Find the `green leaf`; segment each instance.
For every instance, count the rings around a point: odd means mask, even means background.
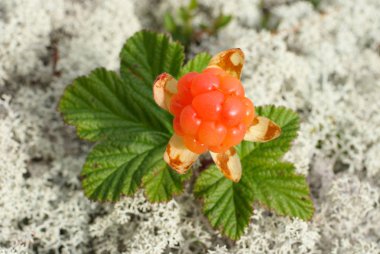
[[[222,14],[218,16],[214,22],[214,28],[215,30],[219,30],[228,25],[232,19],[232,16],[230,15],[224,15]]]
[[[222,233],[235,240],[240,238],[248,224],[253,211],[253,205],[256,201],[281,215],[294,216],[303,219],[311,219],[313,212],[313,205],[310,196],[310,192],[304,176],[295,174],[293,164],[281,161],[282,156],[289,150],[291,143],[297,135],[299,124],[299,119],[296,113],[283,107],[265,106],[256,108],[256,114],[270,118],[282,128],[282,134],[278,139],[265,143],[242,142],[237,148],[242,164],[242,177],[239,183],[234,183],[225,178],[214,165],[202,172],[196,182],[194,190],[195,194],[204,200],[204,212],[213,226],[219,228]]]
[[[169,13],[165,13],[164,16],[164,26],[167,31],[171,33],[173,33],[177,30],[177,26],[173,16]]]
[[[155,106],[153,100],[146,100],[132,90],[128,88],[128,84],[121,80],[115,72],[110,71],[101,68],[94,70],[88,77],[81,77],[75,80],[72,85],[68,86],[59,104],[59,111],[62,112],[64,119],[68,124],[73,125],[77,128],[77,134],[81,138],[93,141],[103,140],[109,137],[116,137],[124,133],[134,133],[154,131],[169,133],[171,126],[167,123],[171,118],[164,112]]]
[[[194,10],[198,8],[198,1],[196,0],[190,0],[189,4],[188,5],[188,9],[193,11]]]
[[[292,216],[307,220],[311,218],[314,212],[314,208],[310,196],[310,192],[305,177],[294,173],[294,164],[283,162],[278,162],[273,164],[260,162],[249,166],[245,164],[245,168],[249,168],[246,172],[247,177],[252,181],[252,187],[255,199],[257,201],[280,215]]]
[[[197,196],[203,198],[204,205],[203,210],[213,227],[218,228],[226,235],[236,241],[243,233],[248,224],[253,211],[252,208],[252,204],[254,200],[252,192],[246,179],[242,178],[238,184],[235,183],[227,179],[215,166],[211,166],[210,168],[200,174],[196,182],[194,191]]]
[[[152,94],[152,86],[157,75],[167,72],[174,76],[178,76],[184,58],[183,47],[175,42],[171,42],[167,36],[150,32],[143,31],[137,33],[127,40],[120,55],[121,59],[121,78],[117,73],[100,68],[95,70],[85,77],[78,78],[65,91],[59,105],[59,109],[67,123],[75,126],[79,137],[92,141],[99,142],[89,154],[83,169],[82,174],[84,191],[89,198],[99,200],[117,200],[123,195],[132,195],[143,183],[143,177],[147,197],[153,201],[166,201],[174,194],[181,192],[183,188],[182,184],[186,177],[177,175],[163,162],[163,155],[167,143],[172,133],[172,116],[167,112],[161,109],[155,104]],[[160,177],[148,177],[155,174]]]
[[[161,161],[156,165],[152,171],[143,178],[143,183],[145,188],[145,192],[147,197],[150,202],[154,202],[167,201],[171,199],[173,195],[177,195],[183,192],[183,181],[187,180],[191,174],[189,173],[182,175],[179,174],[173,170],[163,161],[161,155]]]
[[[183,67],[180,72],[179,77],[181,77],[187,73],[190,72],[200,72],[207,67],[211,59],[211,55],[205,52],[198,54],[184,66]]]
[[[180,7],[178,10],[179,16],[183,22],[184,23],[186,23],[190,21],[192,16],[191,10],[188,8],[184,7]]]
[[[177,78],[184,59],[184,49],[179,43],[170,41],[169,37],[165,35],[147,31],[142,31],[135,34],[127,40],[120,54],[121,62],[120,72],[123,79],[128,80],[130,85],[133,86],[134,90],[146,97],[152,100],[152,86],[154,81],[159,74],[166,72]]]
[[[130,135],[122,136],[117,139],[108,140],[95,146],[88,156],[82,172],[82,184],[86,195],[91,199],[113,201],[118,200],[122,194],[126,195],[130,195],[134,194],[138,187],[141,185],[142,177],[154,168],[161,166],[163,161],[162,158],[167,142],[167,137],[163,135],[151,132],[138,135]]]

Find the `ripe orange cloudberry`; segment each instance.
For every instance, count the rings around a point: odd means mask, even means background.
[[[206,68],[202,73],[191,72],[185,75],[178,80],[178,91],[171,101],[170,106],[170,111],[174,116],[174,130],[177,135],[183,137],[185,145],[190,151],[199,154],[208,150],[219,153],[227,151],[232,146],[239,144],[242,140],[248,128],[254,117],[254,107],[252,102],[244,96],[244,89],[239,79],[230,75],[220,68],[215,67]]]
[[[164,160],[175,170],[180,173],[185,173],[195,161],[200,154],[209,150],[211,155],[217,166],[228,179],[236,182],[240,180],[241,174],[241,163],[234,146],[240,143],[243,139],[247,141],[266,142],[278,137],[281,131],[280,127],[267,118],[255,115],[254,105],[246,96],[240,80],[240,76],[244,61],[243,52],[239,49],[231,49],[219,53],[212,58],[207,68],[200,73],[192,72],[186,74],[177,81],[167,73],[160,74],[154,83],[153,92],[155,102],[162,108],[173,114],[173,128],[175,133],[171,138],[164,154]]]

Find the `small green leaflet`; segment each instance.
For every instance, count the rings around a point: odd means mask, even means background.
[[[62,112],[65,122],[76,127],[78,136],[89,141],[98,141],[118,136],[126,133],[133,134],[156,131],[168,134],[171,129],[170,116],[155,105],[154,101],[144,98],[134,91],[129,85],[129,83],[124,81],[114,72],[100,68],[91,72],[89,76],[77,78],[72,85],[68,86],[59,104],[59,111]],[[147,107],[151,108],[148,112]]]
[[[310,219],[314,211],[313,204],[310,197],[310,192],[304,176],[295,174],[294,167],[291,163],[280,161],[284,154],[289,150],[291,143],[296,136],[299,128],[299,120],[296,113],[283,107],[265,106],[256,108],[256,114],[267,117],[281,126],[282,134],[278,139],[265,143],[259,143],[243,142],[237,149],[242,162],[242,177],[239,183],[234,183],[225,178],[214,165],[200,174],[196,182],[194,193],[204,201],[204,212],[213,226],[220,229],[222,233],[234,240],[240,238],[248,224],[253,211],[253,203],[257,202],[282,215],[294,216],[303,219]]]
[[[143,31],[135,34],[127,40],[123,48],[120,53],[121,64],[120,69],[121,76],[134,90],[154,103],[152,95],[152,86],[154,81],[159,74],[166,72],[177,78],[184,60],[184,49],[179,43],[173,42],[165,35],[147,31]],[[151,110],[150,106],[146,109]]]
[[[211,57],[208,53],[204,52],[198,54],[183,67],[180,72],[180,76],[182,76],[189,72],[200,72],[206,68],[211,59]]]
[[[82,171],[83,185],[86,195],[91,198],[103,200],[116,200],[120,198],[120,195],[131,195],[137,190],[141,183],[142,177],[151,169],[168,170],[162,167],[162,155],[165,149],[167,140],[167,136],[152,132],[147,132],[136,136],[128,135],[124,137],[120,136],[116,139],[109,139],[96,145],[92,150],[88,156]]]

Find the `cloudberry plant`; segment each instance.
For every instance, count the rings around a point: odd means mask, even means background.
[[[79,137],[97,143],[88,155],[81,174],[82,184],[86,196],[93,200],[106,201],[116,201],[125,195],[133,195],[139,187],[143,187],[147,198],[152,202],[167,201],[184,190],[184,183],[191,174],[186,174],[202,152],[208,151],[215,163],[197,174],[193,190],[194,194],[202,200],[204,212],[213,227],[220,229],[223,234],[236,240],[243,234],[251,219],[253,203],[260,203],[281,215],[288,215],[310,220],[313,213],[313,206],[305,177],[296,174],[294,164],[281,160],[291,146],[299,128],[299,117],[290,109],[271,105],[254,107],[251,101],[245,97],[240,77],[244,62],[244,53],[239,49],[230,49],[213,56],[202,52],[183,66],[184,52],[182,46],[163,35],[147,31],[137,33],[127,41],[121,52],[120,74],[103,68],[96,69],[87,76],[77,78],[65,91],[58,107],[67,123],[75,126]],[[151,92],[153,82],[153,99]]]

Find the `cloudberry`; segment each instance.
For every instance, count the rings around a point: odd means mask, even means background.
[[[254,105],[249,99],[245,97],[244,89],[239,79],[229,75],[221,69],[211,67],[206,69],[201,73],[190,72],[179,79],[178,84],[178,93],[172,97],[170,105],[170,111],[174,116],[173,124],[175,133],[183,138],[185,146],[193,152],[199,154],[209,150],[218,153],[223,152],[240,143],[254,118]]]

